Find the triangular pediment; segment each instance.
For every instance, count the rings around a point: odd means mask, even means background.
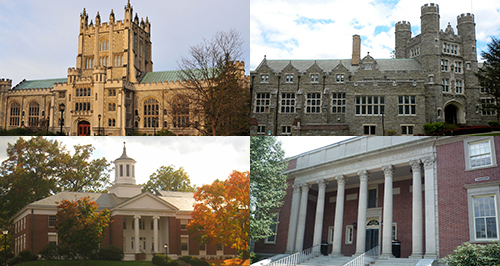
[[[140,211],[138,210],[145,211],[177,211],[178,209],[174,206],[158,197],[148,192],[144,192],[124,202],[116,207],[115,210],[133,210]]]

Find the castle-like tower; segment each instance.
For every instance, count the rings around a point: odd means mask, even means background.
[[[152,47],[150,30],[151,25],[147,16],[145,20],[139,21],[137,13],[132,18],[133,10],[129,0],[124,9],[124,20],[120,21],[115,21],[115,16],[113,10],[111,10],[108,23],[101,23],[101,19],[99,11],[95,18],[95,26],[92,22],[88,23],[88,15],[84,9],[80,16],[80,29],[78,45],[78,51],[76,63],[76,69],[81,70],[81,77],[91,77],[97,75],[95,79],[99,80],[102,74],[105,74],[107,79],[124,79],[130,82],[136,83],[143,73],[153,71],[152,54],[151,56]],[[80,71],[76,71],[72,73],[68,73],[68,75],[79,75]]]

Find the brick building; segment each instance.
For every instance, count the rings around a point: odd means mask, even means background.
[[[47,244],[57,245],[58,241],[57,232],[54,226],[57,210],[57,203],[63,199],[74,200],[88,196],[100,206],[97,211],[101,211],[105,208],[110,210],[113,222],[105,231],[105,237],[100,247],[114,245],[124,250],[125,260],[149,260],[157,253],[166,254],[174,259],[186,255],[202,258],[212,258],[224,256],[235,256],[235,250],[218,245],[201,245],[195,239],[195,235],[188,232],[186,226],[191,217],[194,201],[193,192],[160,191],[160,195],[154,195],[148,192],[141,192],[142,186],[135,183],[135,160],[127,156],[125,146],[122,155],[114,161],[115,175],[114,185],[108,189],[109,193],[62,192],[30,204],[26,206],[12,217],[14,224],[14,254],[27,250],[37,253]],[[164,247],[164,243],[168,245],[167,251]]]
[[[392,258],[392,242],[398,239],[401,243],[401,258],[420,259],[424,258],[437,259],[449,254],[459,245],[465,242],[486,243],[499,240],[500,182],[499,160],[496,151],[500,151],[500,137],[478,137],[358,137],[307,152],[289,159],[289,165],[286,171],[288,186],[283,206],[277,210],[279,223],[275,230],[276,235],[255,243],[254,252],[264,254],[281,254],[297,252],[324,243],[328,243],[328,254],[333,257],[358,255],[376,246],[381,246],[381,257]],[[384,229],[386,224],[392,225],[388,230]]]
[[[424,133],[422,124],[443,121],[453,124],[484,124],[495,119],[495,113],[480,110],[479,101],[487,102],[492,101],[478,85],[477,79],[474,75],[478,68],[474,18],[473,14],[462,14],[457,17],[457,32],[449,25],[444,31],[439,29],[439,6],[435,4],[427,4],[421,7],[421,34],[411,37],[411,24],[403,20],[395,25],[395,59],[375,59],[369,54],[361,58],[361,40],[359,35],[353,35],[353,49],[351,58],[341,59],[279,60],[264,59],[255,70],[251,71],[252,103],[252,122],[251,135],[267,134],[274,135],[384,135],[413,135]]]
[[[132,131],[138,131],[142,133],[152,134],[156,131],[166,129],[178,135],[199,135],[195,125],[203,127],[205,120],[200,112],[196,111],[197,107],[189,103],[183,95],[189,91],[179,71],[153,71],[151,32],[151,25],[148,18],[139,20],[137,13],[133,17],[133,9],[129,0],[124,9],[124,20],[115,20],[113,9],[109,16],[109,22],[101,22],[101,17],[98,11],[94,21],[89,23],[89,17],[85,9],[81,12],[76,61],[76,67],[69,68],[66,77],[55,79],[33,80],[24,80],[13,87],[11,79],[0,79],[0,127],[7,129],[26,127],[49,130],[54,132],[62,130],[68,135],[126,135]],[[244,73],[244,62],[236,62],[238,74],[243,84],[248,88],[248,78]]]

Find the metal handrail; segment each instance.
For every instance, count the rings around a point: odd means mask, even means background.
[[[348,262],[342,265],[345,266],[364,266],[371,263],[371,262],[376,260],[379,256],[380,252],[379,246],[377,246],[360,255]]]
[[[291,255],[266,265],[267,266],[293,266],[299,264],[308,260],[314,257],[315,257],[319,256],[320,252],[320,245],[317,245],[310,248],[304,250],[300,252],[295,253]]]

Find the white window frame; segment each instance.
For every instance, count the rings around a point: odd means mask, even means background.
[[[310,75],[310,82],[313,83],[319,83],[319,74],[315,73],[314,73]]]
[[[354,233],[354,229],[353,225],[347,225],[346,227],[345,240],[345,244],[353,244]]]
[[[377,127],[377,125],[375,124],[364,124],[362,125],[363,129],[363,134],[361,135],[372,136],[376,135]],[[365,127],[370,127],[369,134],[365,134]],[[375,127],[375,132],[372,133],[371,129],[373,128],[371,127]]]
[[[489,168],[493,167],[497,167],[496,156],[495,145],[493,136],[477,136],[479,137],[475,137],[469,138],[464,140],[464,147],[465,163],[465,167],[466,171],[469,171],[479,169]],[[486,165],[474,167],[471,167],[470,154],[469,147],[471,144],[475,144],[481,142],[485,142],[483,141],[487,141],[489,142],[490,150],[491,164],[490,165]]]
[[[181,254],[182,256],[186,256],[189,255],[189,236],[181,235],[181,246],[180,244]],[[185,240],[185,243],[187,248],[185,251],[183,248],[183,240]]]
[[[442,79],[443,93],[449,93],[450,91],[450,79],[448,78],[444,79]]]
[[[463,94],[464,90],[463,92],[463,81],[461,80],[455,80],[455,92],[458,94]]]
[[[393,223],[392,226],[392,228],[391,237],[393,241],[398,239],[397,236],[397,223]]]
[[[50,240],[51,237],[55,237],[55,242],[57,247],[58,243],[58,237],[57,233],[53,232],[48,232],[48,243],[52,242]]]
[[[441,62],[441,71],[444,72],[448,72],[449,70],[449,60],[445,59],[442,59]]]
[[[328,229],[328,242],[329,244],[333,244],[334,230],[334,226],[329,226]]]
[[[338,73],[340,74],[336,74],[336,82],[339,83],[344,83],[345,79],[345,74],[343,73]]]
[[[454,72],[459,74],[463,73],[463,65],[461,61],[455,61],[454,64]]]
[[[279,212],[273,212],[274,215],[275,213],[275,217],[272,219],[276,222],[275,227],[273,231],[274,235],[270,236],[266,238],[265,239],[264,243],[267,244],[276,244],[277,235],[279,222]],[[273,240],[269,240],[270,237],[274,237],[274,239]],[[272,231],[272,227],[271,225],[271,229]]]
[[[414,135],[414,133],[415,125],[413,124],[403,124],[399,125],[401,126],[401,135],[410,136]],[[406,134],[403,133],[403,127],[406,127]],[[412,129],[412,133],[409,133],[409,128],[411,127]]]
[[[476,184],[464,185],[467,190],[468,211],[469,217],[469,225],[470,243],[485,243],[494,242],[500,240],[500,227],[499,223],[500,203],[500,181],[496,181],[494,182],[480,183]],[[485,239],[477,239],[475,232],[474,202],[474,198],[481,197],[485,197],[488,196],[493,196],[495,200],[495,204],[497,232],[497,238]]]
[[[261,78],[260,83],[268,83],[269,81],[269,74],[261,74],[260,76]]]

